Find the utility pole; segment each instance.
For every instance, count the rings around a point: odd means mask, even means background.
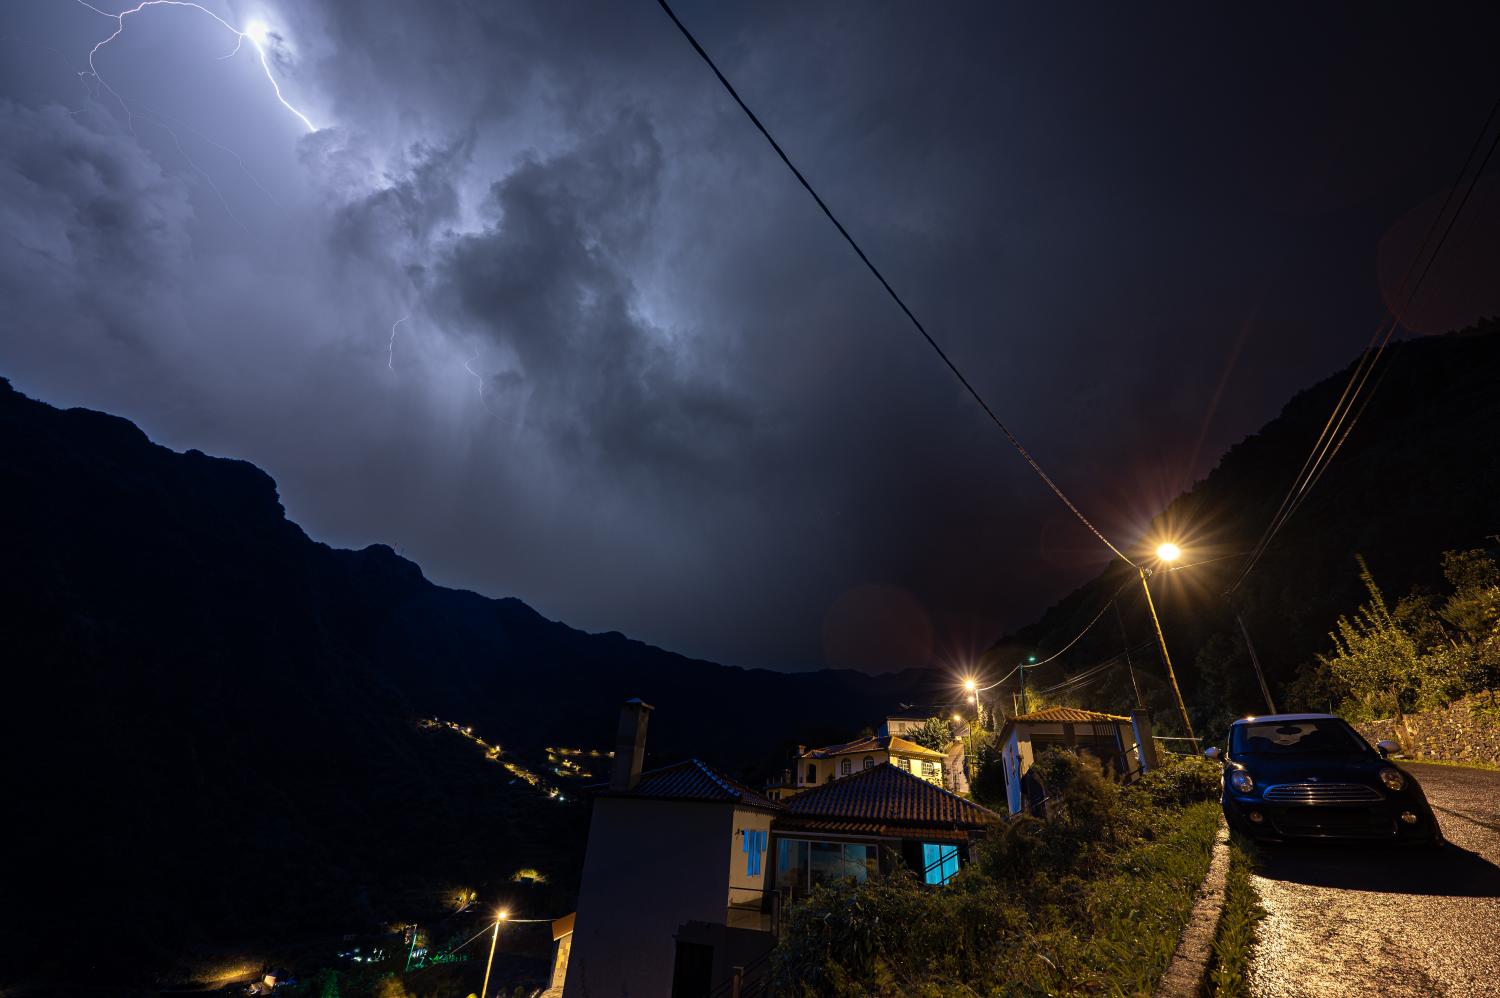
[[[1277,710],[1270,692],[1246,625],[1237,609],[1230,607],[1233,613],[1244,638],[1248,652],[1270,714],[1276,714]]]
[[[1129,639],[1123,624],[1123,618],[1119,608],[1118,601],[1115,601],[1114,608],[1122,638],[1122,643],[1127,663],[1127,667],[1134,691],[1137,708],[1142,710],[1146,709],[1133,668],[1133,663],[1130,656]]]
[[[1180,691],[1163,633],[1150,591],[1147,572],[1144,566],[1138,566],[1138,570],[1148,608],[1150,612],[1166,669],[1187,733],[1193,744],[1195,754],[1199,751],[1197,738],[1190,721],[1183,698]]]
[[[1024,659],[1018,663],[1019,687],[1019,713],[1023,714],[1027,713],[1025,677],[1025,663]]]
[[[490,978],[491,970],[497,942],[500,923],[508,917],[508,912],[503,909],[497,913],[492,936],[492,941],[483,982],[478,998],[487,998],[488,992],[488,982]]]

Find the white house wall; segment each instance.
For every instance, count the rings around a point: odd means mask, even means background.
[[[602,797],[595,803],[585,855],[576,921],[563,998],[602,998],[606,996],[669,996],[675,957],[675,932],[686,920],[723,924],[725,920],[735,841],[736,808],[729,804]]]

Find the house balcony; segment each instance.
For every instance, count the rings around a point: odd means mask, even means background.
[[[779,930],[780,912],[781,907],[779,893],[774,890],[769,891],[751,888],[731,887],[729,891],[725,925],[734,928],[777,934]]]

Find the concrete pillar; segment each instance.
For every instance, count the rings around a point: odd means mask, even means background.
[[[1129,712],[1142,773],[1159,767],[1159,761],[1149,711],[1142,709],[1134,709]]]

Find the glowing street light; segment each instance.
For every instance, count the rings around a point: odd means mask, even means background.
[[[1154,626],[1165,666],[1179,709],[1186,731],[1194,746],[1195,753],[1198,745],[1175,674],[1160,622],[1150,593],[1147,568],[1143,565],[1138,565],[1138,570],[1146,601]],[[1180,546],[1170,542],[1162,542],[1155,551],[1159,562],[1171,562],[1177,560],[1182,554]]]
[[[488,957],[484,979],[480,993],[480,998],[484,998],[488,993],[488,982],[490,978],[492,964],[498,938],[498,931],[501,923],[509,918],[508,909],[501,908],[497,912],[492,938],[492,942]]]

